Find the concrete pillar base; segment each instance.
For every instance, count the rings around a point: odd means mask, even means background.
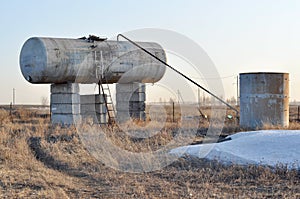
[[[116,101],[117,121],[120,122],[125,122],[131,119],[137,120],[141,120],[145,121],[146,117],[145,112],[145,102],[146,98],[145,89],[145,84],[141,83],[130,83],[126,84],[117,84],[116,87]]]
[[[79,85],[76,83],[68,83],[64,84],[52,84],[51,87],[51,120],[52,124],[67,125],[72,125],[81,122],[80,108],[80,104]]]
[[[106,115],[107,111],[106,109],[104,97],[107,97],[99,94],[97,95],[82,95],[80,96],[81,104],[80,109],[83,122],[84,121],[91,121],[94,123],[106,124],[107,123],[107,119]]]

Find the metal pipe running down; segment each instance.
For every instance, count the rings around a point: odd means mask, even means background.
[[[154,55],[135,42],[131,40],[122,34],[118,34],[117,37],[117,41],[119,41],[119,38],[120,36],[142,50],[146,53],[148,54],[168,67],[186,79],[195,85],[199,88],[203,90],[207,93],[209,94],[228,107],[236,112],[237,116],[239,115],[239,111],[228,103],[223,100],[219,97],[202,86],[193,80],[176,69],[164,61]]]

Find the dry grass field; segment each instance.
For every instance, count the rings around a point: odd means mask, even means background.
[[[300,198],[300,172],[295,170],[289,170],[284,166],[273,168],[253,165],[245,166],[232,165],[224,166],[215,161],[210,161],[186,156],[179,159],[163,169],[146,173],[127,173],[110,168],[92,157],[83,145],[74,127],[64,128],[50,126],[50,118],[44,118],[34,111],[21,108],[16,110],[10,115],[8,110],[0,109],[0,198],[126,198]],[[130,140],[123,136],[110,135],[114,142],[134,151],[144,150],[136,145],[135,140]],[[164,144],[172,139],[171,134],[167,133],[146,142],[153,147]],[[241,130],[234,121],[226,120],[222,135],[224,136]],[[290,128],[295,129],[300,129],[300,125],[294,119]],[[207,128],[208,122],[204,121],[198,129],[203,130]],[[194,141],[201,142],[201,133]],[[269,125],[264,128],[271,128]]]

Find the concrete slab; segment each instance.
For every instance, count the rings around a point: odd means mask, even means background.
[[[116,104],[116,109],[120,111],[130,110],[131,111],[137,110],[144,111],[146,106],[144,101],[140,102],[122,102],[118,101]]]
[[[103,95],[102,95],[96,94],[98,95],[80,95],[80,103],[83,104],[94,104],[96,103],[101,104],[105,103]]]
[[[80,123],[81,121],[81,115],[77,114],[52,114],[51,117],[52,124],[70,125],[77,124],[75,123]]]
[[[131,113],[130,114],[131,118],[133,119],[137,119],[145,121],[146,117],[146,116],[145,112],[133,112]]]
[[[122,123],[127,121],[131,119],[129,112],[130,111],[123,111],[125,112],[121,111],[118,111],[117,114],[116,121]]]
[[[116,84],[116,91],[119,92],[145,92],[145,84],[143,83],[129,83],[127,84]]]
[[[53,93],[79,93],[80,89],[79,91],[79,84],[77,83],[69,83],[65,84],[51,84],[51,87],[50,92]]]
[[[80,114],[80,104],[53,104],[52,102],[51,107],[51,113],[54,114]]]
[[[82,121],[85,122],[91,122],[91,121],[96,124],[105,124],[107,123],[106,114],[82,114],[81,117],[82,117]]]
[[[104,104],[81,104],[80,109],[81,114],[92,113],[105,113],[107,112],[106,108]]]
[[[51,104],[79,104],[80,102],[80,95],[78,94],[69,93],[63,94],[64,93],[58,94],[54,93],[54,95],[52,92],[51,97]]]
[[[117,102],[120,101],[146,101],[146,94],[144,93],[138,93],[122,92],[116,92],[116,98]]]

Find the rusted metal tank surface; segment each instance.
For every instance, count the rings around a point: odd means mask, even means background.
[[[240,126],[253,128],[260,127],[264,125],[275,125],[285,127],[289,125],[289,73],[241,73],[240,76]]]
[[[96,41],[92,41],[81,39],[72,39],[50,38],[34,37],[27,40],[23,46],[20,55],[20,66],[22,73],[26,80],[32,83],[98,83],[100,79],[102,83],[116,83],[123,76],[122,83],[138,82],[147,83],[153,83],[159,81],[163,76],[166,69],[164,65],[133,45],[126,41],[116,41],[112,40]],[[164,51],[159,44],[151,42],[136,42],[140,45],[161,59],[166,61],[166,56]]]

